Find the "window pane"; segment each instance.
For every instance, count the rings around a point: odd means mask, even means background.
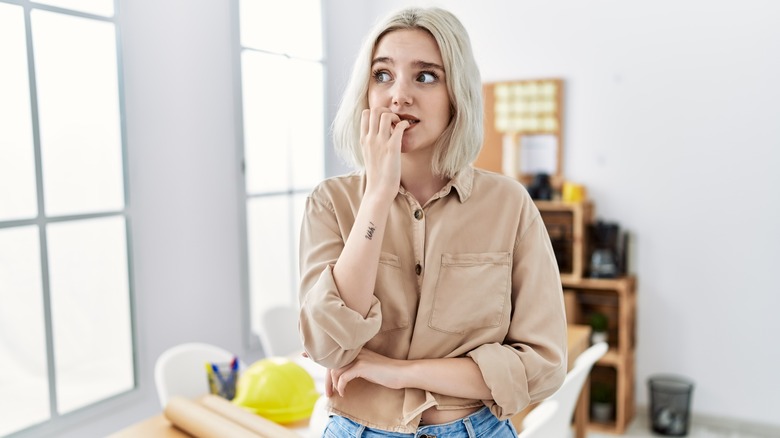
[[[246,168],[246,190],[250,194],[288,190],[290,184],[289,141],[288,125],[292,122],[288,115],[290,82],[287,74],[289,61],[286,57],[246,51],[242,54],[245,158]]]
[[[309,61],[291,60],[282,56],[245,51],[243,55],[243,74],[246,187],[249,194],[284,191],[293,188],[311,188],[324,177],[324,135],[323,70],[321,64]]]
[[[297,194],[292,197],[293,207],[292,234],[293,242],[292,249],[293,271],[293,302],[297,304],[298,294],[298,289],[300,281],[299,249],[300,237],[300,233],[303,216],[305,209],[308,193],[303,193],[301,194]]]
[[[248,203],[247,209],[248,219],[248,242],[251,309],[250,321],[253,332],[258,333],[260,316],[264,310],[276,305],[288,305],[294,303],[294,294],[297,287],[292,280],[292,243],[292,229],[290,196],[272,196],[252,199]]]
[[[240,0],[240,12],[241,42],[243,46],[307,59],[318,60],[322,59],[322,25],[320,0],[292,0],[280,1],[258,0]]]
[[[114,12],[114,0],[36,0],[37,3],[49,5],[97,15],[108,17],[113,16]]]
[[[311,188],[324,178],[324,108],[323,69],[321,64],[316,62],[290,60],[287,77],[289,85],[289,97],[292,110],[288,120],[292,122],[290,129],[290,140],[292,156],[292,182],[294,189]]]
[[[39,243],[37,226],[0,229],[0,304],[0,383],[0,437],[50,418],[45,340]]]
[[[0,59],[2,63],[0,70],[0,221],[34,217],[37,213],[37,202],[30,104],[25,31],[23,9],[17,6],[0,3]]]
[[[130,389],[134,386],[127,261],[125,221],[122,216],[96,219],[48,224],[50,287],[58,399],[57,404],[59,413],[65,413]]]
[[[115,37],[114,24],[37,10],[31,13],[35,59],[46,215],[56,215],[121,210],[124,205],[124,198]]]

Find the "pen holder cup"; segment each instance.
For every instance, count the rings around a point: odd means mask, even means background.
[[[211,371],[207,373],[210,393],[216,395],[220,396],[228,400],[232,400],[235,396],[236,384],[238,377],[238,370],[233,367],[232,368],[230,363],[207,363],[207,369],[211,367]]]

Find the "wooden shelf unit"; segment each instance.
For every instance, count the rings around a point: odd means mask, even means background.
[[[566,300],[578,307],[572,314],[576,315],[574,323],[587,323],[590,314],[597,311],[607,314],[609,319],[609,340],[610,348],[606,355],[598,361],[591,373],[591,382],[602,381],[614,385],[615,405],[613,421],[608,423],[589,422],[589,429],[596,431],[623,434],[635,413],[635,346],[636,306],[636,280],[634,275],[613,279],[600,279],[582,278],[578,280],[562,280],[564,292],[575,294],[576,300]]]

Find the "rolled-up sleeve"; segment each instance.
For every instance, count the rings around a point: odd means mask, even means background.
[[[493,399],[484,401],[498,418],[506,419],[521,411],[530,403],[539,401],[551,395],[560,387],[566,375],[567,354],[566,323],[560,276],[549,237],[540,216],[537,211],[519,231],[513,258],[512,291],[513,310],[509,329],[504,343],[490,343],[482,345],[468,353],[478,366],[487,385],[491,390]]]
[[[333,266],[343,249],[346,236],[342,230],[343,225],[351,227],[351,224],[339,224],[334,209],[327,203],[310,196],[307,200],[300,236],[300,263],[301,283],[299,291],[300,311],[300,333],[305,351],[316,362],[328,368],[339,368],[353,361],[362,347],[366,343],[378,333],[382,321],[380,304],[376,297],[373,298],[371,306],[366,317],[346,306],[340,295],[333,276]]]

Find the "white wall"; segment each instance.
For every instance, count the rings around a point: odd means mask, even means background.
[[[776,394],[780,381],[773,370],[780,362],[773,337],[780,329],[775,312],[780,306],[771,263],[780,260],[780,207],[772,188],[780,186],[780,177],[771,169],[780,165],[779,83],[780,71],[780,5],[752,0],[722,3],[701,0],[685,2],[554,1],[532,2],[447,0],[441,2],[462,18],[470,33],[485,80],[556,76],[567,81],[566,176],[587,185],[602,217],[618,221],[634,234],[633,271],[639,276],[637,402],[646,404],[645,377],[656,372],[676,372],[695,379],[694,410],[778,425]],[[152,376],[154,360],[165,348],[195,339],[225,346],[252,362],[259,353],[244,351],[242,333],[240,181],[236,153],[237,120],[232,59],[230,1],[120,0],[124,71],[138,362],[139,391],[88,414],[72,416],[66,427],[50,436],[65,437],[102,436],[159,411]],[[328,114],[332,117],[362,35],[388,5],[357,0],[324,0],[328,41]],[[345,169],[331,155],[327,167],[332,175]]]
[[[449,0],[434,2],[405,1],[376,3],[370,20],[400,6],[416,4],[441,5],[459,16],[469,31],[484,81],[560,76],[566,81],[565,176],[586,185],[600,217],[619,222],[635,239],[631,256],[632,270],[638,277],[637,404],[647,405],[646,378],[665,371],[690,377],[695,383],[693,408],[696,413],[779,425],[778,400],[780,352],[774,338],[780,331],[780,294],[775,267],[780,258],[780,95],[780,3],[769,1],[617,1],[488,1]]]

